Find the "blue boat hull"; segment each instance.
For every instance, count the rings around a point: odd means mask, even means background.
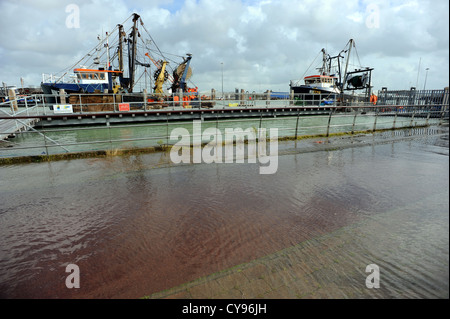
[[[66,83],[41,83],[41,87],[44,94],[52,94],[52,91],[58,91],[64,89],[66,93],[93,93],[97,91],[102,93],[109,88],[108,83],[96,84],[88,84]]]

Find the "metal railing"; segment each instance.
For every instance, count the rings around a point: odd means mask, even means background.
[[[2,113],[16,116],[24,113],[38,115],[78,114],[103,113],[149,112],[160,110],[215,109],[220,109],[224,110],[236,108],[261,108],[270,109],[284,107],[294,108],[327,109],[335,108],[342,110],[347,107],[360,106],[375,106],[370,102],[347,101],[340,103],[331,99],[329,95],[325,94],[310,95],[306,94],[293,94],[286,98],[270,98],[270,94],[236,94],[230,93],[219,99],[203,94],[195,94],[193,99],[175,95],[169,97],[143,94],[77,94],[53,95],[35,94],[19,98],[15,101],[0,102],[0,109]],[[448,105],[448,96],[444,104],[442,96],[438,99],[420,99],[421,103],[411,104],[387,104],[380,101],[375,105],[380,107],[384,106],[388,107],[397,106],[405,108],[412,107],[429,107],[443,105]],[[69,112],[59,112],[54,108],[58,105],[70,105]],[[18,107],[13,107],[14,102]]]
[[[427,104],[411,105],[384,105],[369,103],[350,103],[337,105],[320,94],[309,100],[307,95],[292,95],[282,98],[271,98],[269,93],[257,94],[228,93],[219,99],[203,94],[196,94],[191,100],[175,95],[168,99],[161,96],[141,94],[76,94],[52,95],[36,94],[19,98],[15,101],[0,102],[0,121],[8,119],[18,122],[28,119],[39,118],[54,118],[89,114],[93,117],[108,114],[124,114],[131,113],[136,116],[151,114],[166,114],[159,123],[135,123],[81,127],[47,128],[38,130],[28,125],[28,130],[15,132],[15,139],[0,140],[0,157],[31,155],[47,155],[68,152],[156,147],[173,143],[170,139],[171,128],[184,127],[189,130],[193,121],[188,117],[194,110],[219,114],[216,110],[241,112],[245,115],[252,111],[253,118],[238,118],[226,119],[216,116],[202,122],[203,126],[220,128],[242,126],[240,127],[262,128],[277,127],[280,137],[292,137],[296,139],[308,135],[320,135],[327,136],[337,133],[369,132],[378,130],[425,126],[433,124],[442,125],[443,121],[448,120],[448,98],[445,104],[437,104],[429,99]],[[186,111],[185,121],[173,122],[169,121],[170,111]],[[55,107],[63,104],[71,105],[70,113],[58,113]]]
[[[409,90],[387,90],[387,88],[383,88],[378,95],[378,103],[385,105],[396,105],[400,106],[405,105],[418,105],[441,104],[448,104],[449,96],[449,92],[448,88],[440,90],[416,90],[414,87]]]
[[[73,113],[77,114],[107,112],[121,112],[128,108],[135,111],[149,111],[159,109],[175,110],[191,108],[207,108],[226,109],[232,107],[253,107],[260,108],[283,107],[329,107],[338,106],[342,107],[356,105],[373,105],[369,102],[358,102],[349,100],[344,103],[339,103],[333,100],[329,94],[294,94],[281,98],[271,97],[270,92],[261,94],[253,93],[225,93],[223,97],[218,98],[214,95],[196,93],[181,95],[173,94],[172,96],[140,93],[112,94],[93,93],[87,94],[77,93],[56,95],[52,94],[35,94],[24,97],[17,98],[15,103],[22,107],[37,107],[41,115],[49,115],[54,114],[54,105],[71,105]],[[0,108],[11,108],[12,101],[0,102]]]
[[[305,136],[328,136],[339,133],[373,132],[379,130],[403,128],[413,128],[434,125],[441,125],[448,117],[448,104],[411,105],[399,106],[362,103],[357,105],[337,106],[328,105],[318,106],[301,106],[295,105],[296,100],[287,99],[265,100],[253,95],[251,99],[225,100],[203,99],[214,104],[211,110],[223,109],[233,109],[245,111],[255,110],[260,115],[252,118],[212,119],[201,122],[203,128],[214,127],[220,130],[229,127],[237,127],[258,129],[276,127],[280,138],[291,137],[295,139]],[[59,153],[159,147],[176,143],[170,137],[173,128],[183,127],[192,133],[192,120],[172,122],[167,118],[165,122],[149,123],[108,125],[81,127],[51,128],[18,132],[16,138],[0,142],[0,157],[59,154]],[[49,108],[50,104],[45,102],[45,96],[40,96],[42,103],[36,97],[34,105],[28,106],[29,102],[24,109],[9,115],[10,118],[32,118],[38,114],[54,114]],[[138,112],[157,112],[162,110],[148,107],[152,102],[147,101],[128,102],[136,107]],[[112,112],[125,113],[130,111],[119,111],[116,101],[103,103],[113,108]],[[265,111],[272,110],[281,112],[281,109],[290,111],[286,117],[274,112],[267,118]],[[100,114],[107,111],[88,112],[80,107],[78,114]],[[165,110],[186,109],[182,106],[164,106]],[[312,116],[307,111],[321,109],[322,113]],[[239,105],[228,106],[231,100]],[[45,108],[47,112],[37,111],[40,107]],[[136,105],[145,104],[140,110]],[[190,108],[202,108],[200,104]],[[87,103],[86,106],[99,103]],[[254,104],[248,105],[251,100]]]

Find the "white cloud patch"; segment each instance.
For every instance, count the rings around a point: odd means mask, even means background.
[[[346,18],[354,22],[358,23],[362,23],[364,20],[364,15],[362,13],[358,12],[355,12],[351,14],[346,16]]]
[[[240,35],[234,28],[230,28],[227,33],[229,37],[235,40],[236,42],[236,46],[238,54],[239,53],[242,53],[247,50],[246,49],[245,44],[246,40],[244,36]]]
[[[221,88],[221,67],[223,62],[224,76],[224,90],[233,91],[238,87],[248,91],[272,89],[276,91],[289,91],[289,81],[301,77],[322,48],[326,48],[331,55],[335,55],[343,49],[350,38],[355,39],[358,55],[363,66],[374,66],[373,81],[376,90],[386,86],[393,89],[405,89],[416,82],[418,63],[420,58],[422,71],[430,67],[426,87],[441,88],[448,86],[449,52],[449,0],[425,0],[421,1],[401,0],[384,1],[380,0],[275,0],[271,1],[237,0],[117,0],[112,3],[105,0],[66,0],[62,1],[44,0],[0,0],[0,31],[0,59],[2,63],[0,70],[0,81],[13,85],[18,85],[22,76],[28,85],[39,85],[42,73],[56,72],[69,67],[97,44],[97,35],[115,27],[135,12],[140,15],[151,35],[162,51],[180,55],[193,54],[191,65],[195,72],[192,78],[201,91]],[[80,10],[80,28],[68,29],[65,23],[68,14],[64,10],[68,4],[76,4]],[[379,14],[376,28],[367,24],[368,14]]]

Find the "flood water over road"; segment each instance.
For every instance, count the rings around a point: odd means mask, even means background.
[[[308,267],[319,259],[322,266],[314,274],[334,284],[328,297],[425,298],[448,298],[449,215],[449,161],[448,128],[440,128],[432,134],[421,133],[407,137],[360,137],[358,147],[353,147],[354,139],[331,138],[326,142],[337,147],[327,149],[324,141],[313,139],[280,143],[277,173],[270,175],[260,175],[258,163],[206,164],[171,165],[167,153],[163,153],[4,166],[0,168],[0,298],[137,298],[162,291],[232,267],[270,256],[281,250],[341,232],[347,237],[347,243],[334,247],[334,255],[349,256],[344,264],[329,258],[315,249],[297,257]],[[365,265],[376,264],[381,268],[381,287],[373,295],[365,285]],[[80,289],[66,288],[67,264],[76,264],[80,270]],[[341,276],[329,278],[329,272],[320,270],[331,268]],[[288,286],[291,290],[308,289],[308,281],[303,281],[304,288]]]

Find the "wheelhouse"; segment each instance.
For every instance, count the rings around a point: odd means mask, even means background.
[[[335,83],[337,78],[333,76],[319,75],[312,75],[314,76],[309,76],[304,78],[305,84],[307,85],[322,86],[327,87],[334,86]]]
[[[76,76],[76,82],[80,84],[101,83],[108,83],[107,71],[103,70],[85,69],[74,69],[74,72]]]

